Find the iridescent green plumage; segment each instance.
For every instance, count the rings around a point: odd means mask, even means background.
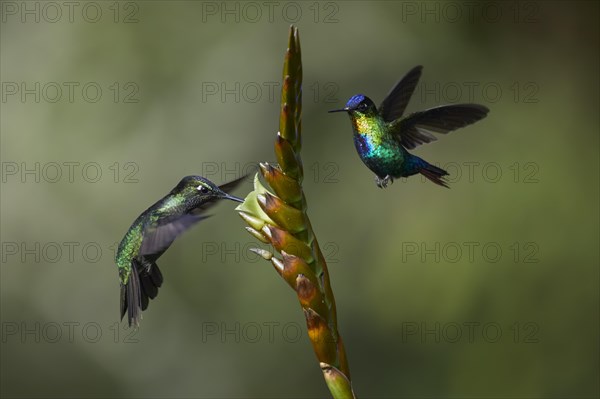
[[[385,123],[378,115],[363,113],[357,111],[355,116],[352,120],[355,146],[364,163],[378,175],[384,176],[390,174],[390,171],[404,164],[406,150],[404,151],[395,139],[391,135],[386,133],[387,127]]]
[[[119,245],[115,258],[119,273],[121,289],[121,318],[127,311],[129,325],[138,325],[141,317],[141,312],[147,308],[149,300],[155,298],[164,278],[155,262],[162,255],[179,235],[199,221],[207,217],[203,212],[221,198],[242,202],[243,200],[227,193],[240,183],[243,177],[219,187],[201,176],[187,176],[167,195],[158,201],[141,214],[132,224]]]
[[[462,104],[441,106],[401,117],[412,95],[421,74],[422,66],[417,66],[407,73],[396,85],[384,100],[378,109],[368,97],[359,94],[351,97],[345,108],[329,112],[348,112],[352,123],[355,147],[361,159],[376,175],[376,181],[379,187],[384,187],[396,177],[406,177],[420,173],[436,184],[448,187],[443,178],[447,172],[406,151],[422,144],[437,140],[431,132],[444,134],[473,123],[485,117],[489,111],[485,106],[474,104]]]

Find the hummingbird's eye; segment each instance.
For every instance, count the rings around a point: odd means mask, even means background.
[[[367,105],[366,103],[362,103],[359,105],[359,109],[362,111],[365,111],[367,109]]]
[[[200,185],[196,188],[202,193],[208,193],[209,191],[209,190],[206,186],[202,185]]]

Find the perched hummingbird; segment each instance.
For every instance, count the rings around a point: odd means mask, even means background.
[[[421,74],[422,66],[417,66],[412,69],[396,84],[383,101],[378,109],[371,99],[361,94],[351,97],[343,109],[332,110],[328,112],[347,112],[350,117],[354,134],[354,143],[360,157],[367,167],[375,172],[377,187],[384,188],[396,178],[409,176],[419,173],[440,186],[449,187],[443,177],[449,174],[444,170],[433,165],[407,151],[421,144],[437,140],[431,132],[445,134],[483,119],[489,111],[487,107],[476,104],[461,104],[440,106],[401,117],[415,89]]]
[[[163,281],[163,276],[156,263],[157,259],[162,255],[179,235],[199,221],[209,217],[203,213],[220,199],[227,199],[239,202],[244,200],[227,193],[232,190],[243,180],[245,176],[223,185],[219,186],[200,176],[188,176],[183,178],[171,192],[143,212],[133,223],[120,243],[115,258],[118,267],[120,280],[120,297],[121,319],[127,310],[129,325],[138,325],[141,318],[141,312],[147,308],[150,299],[154,299]]]

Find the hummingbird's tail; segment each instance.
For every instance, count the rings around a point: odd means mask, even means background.
[[[162,285],[163,277],[157,265],[153,262],[147,267],[141,264],[136,260],[132,260],[131,265],[132,269],[128,280],[126,284],[121,286],[121,319],[127,312],[129,326],[139,326],[142,311],[148,308],[149,299],[153,299],[157,296],[158,288]]]
[[[444,187],[449,188],[446,181],[444,180],[444,176],[448,176],[448,172],[440,168],[430,164],[425,161],[421,160],[423,164],[418,171],[421,174],[431,181],[436,184]]]

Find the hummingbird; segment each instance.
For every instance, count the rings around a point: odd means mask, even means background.
[[[347,102],[345,108],[332,110],[328,112],[347,112],[351,119],[355,147],[363,163],[376,174],[375,180],[378,187],[385,188],[394,178],[411,176],[420,173],[435,184],[448,188],[447,182],[443,179],[449,173],[408,152],[419,145],[437,140],[433,133],[445,134],[483,119],[489,111],[486,106],[475,104],[465,104],[443,105],[403,116],[406,107],[416,87],[422,72],[422,66],[416,66],[409,71],[391,90],[378,108],[370,98],[361,94],[354,95]]]
[[[229,194],[246,176],[237,179],[228,183],[218,186],[203,176],[185,176],[168,194],[144,211],[133,223],[118,246],[115,260],[118,267],[120,283],[120,302],[121,320],[127,311],[129,326],[139,326],[142,311],[148,307],[149,299],[154,299],[163,281],[163,276],[155,261],[165,252],[178,236],[198,222],[208,217],[204,212],[219,200],[224,199],[240,202],[245,200]]]

